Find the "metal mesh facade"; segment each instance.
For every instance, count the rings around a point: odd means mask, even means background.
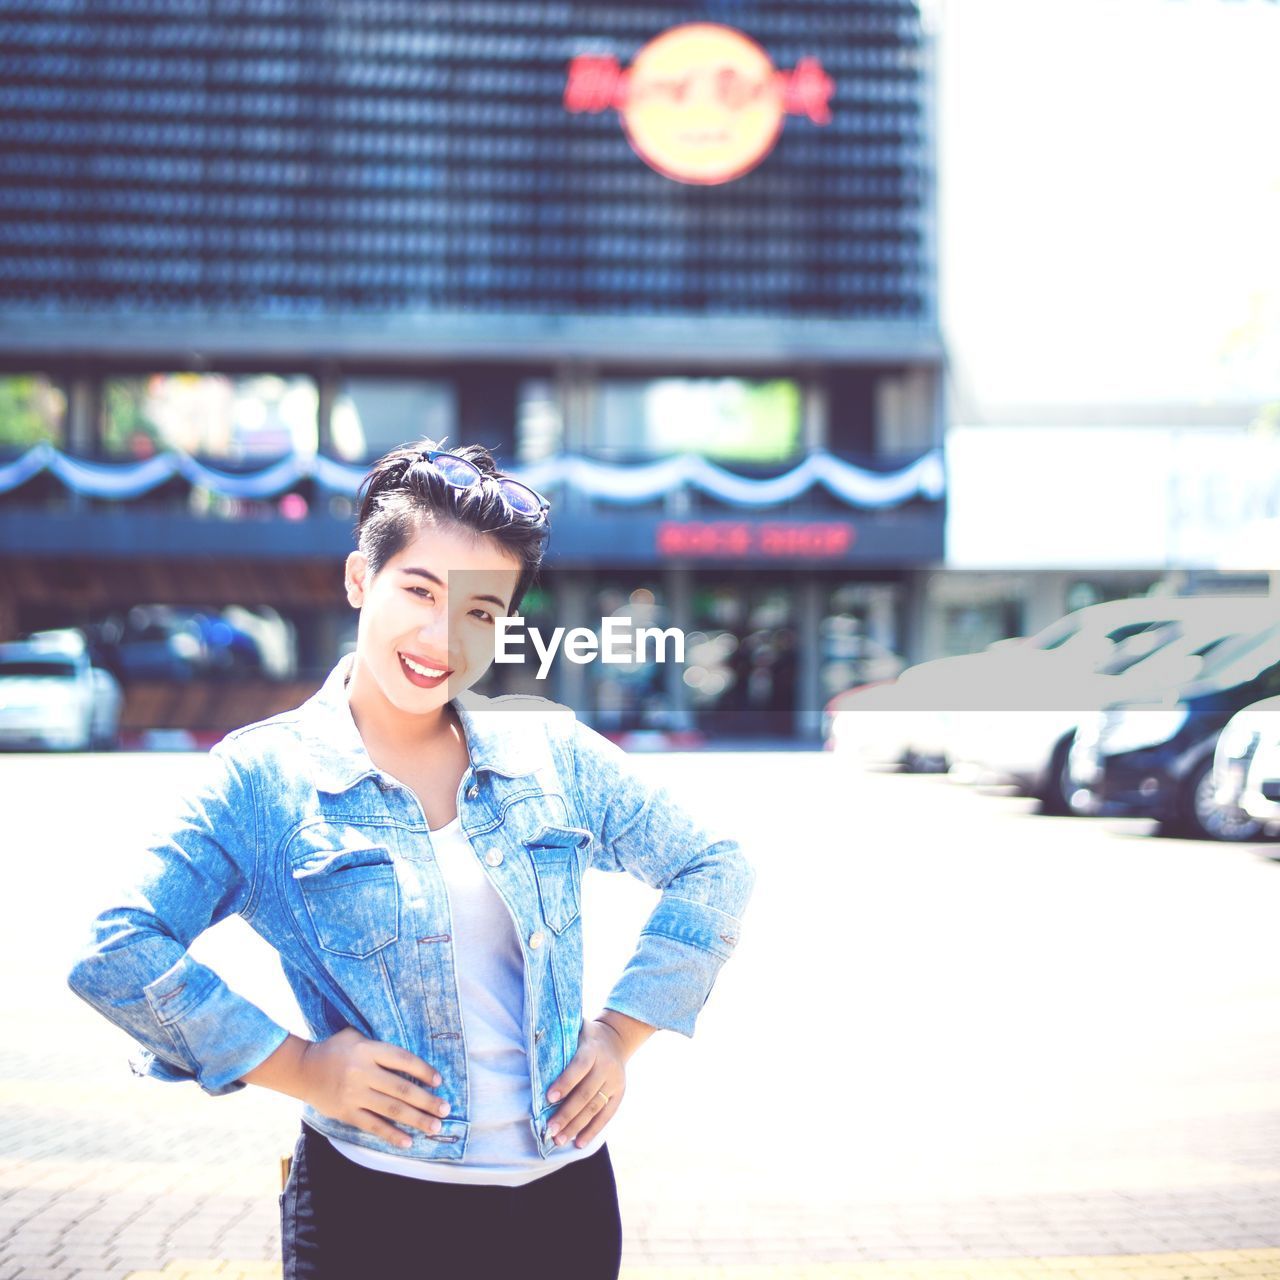
[[[284,319],[342,312],[725,316],[924,321],[929,311],[927,89],[919,13],[904,0],[708,4],[424,3],[417,0],[43,0],[39,5],[0,4],[0,304],[8,314],[107,311],[150,314],[192,310]],[[723,186],[686,186],[655,173],[630,150],[616,113],[570,114],[562,104],[568,60],[584,52],[614,54],[623,64],[663,29],[696,19],[731,24],[760,42],[779,69],[816,55],[835,84],[829,125],[789,115],[775,149],[757,169]]]

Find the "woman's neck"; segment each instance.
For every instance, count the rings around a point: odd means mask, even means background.
[[[347,702],[355,724],[366,747],[395,756],[406,755],[420,756],[425,751],[438,750],[461,738],[461,727],[451,706],[447,704],[431,712],[422,714],[405,712],[391,704],[373,680],[363,673],[358,661],[354,661],[346,685]]]

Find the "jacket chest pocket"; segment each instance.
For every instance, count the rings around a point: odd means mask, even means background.
[[[532,863],[544,922],[558,935],[579,916],[582,866],[578,852],[579,848],[588,846],[593,838],[591,832],[585,829],[562,825],[544,824],[535,835],[523,840]]]
[[[306,861],[294,868],[292,874],[321,947],[332,954],[364,960],[398,939],[400,896],[395,867],[386,847],[372,846],[315,851]]]

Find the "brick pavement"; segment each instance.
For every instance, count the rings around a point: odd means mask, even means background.
[[[888,778],[860,783],[862,803],[886,813],[908,801],[925,830],[914,847],[895,829],[895,859],[840,859],[829,895],[870,900],[849,941],[819,916],[810,933],[831,973],[860,972],[894,947],[897,987],[863,995],[862,1024],[886,1029],[891,1057],[832,1040],[813,1055],[825,1080],[837,1060],[861,1092],[819,1125],[807,1121],[823,1091],[763,1060],[743,1069],[741,1028],[779,999],[790,999],[814,1027],[830,1028],[827,984],[854,998],[843,978],[819,978],[814,990],[775,991],[776,953],[764,944],[786,926],[794,884],[765,880],[749,935],[705,1013],[696,1041],[657,1035],[632,1064],[627,1104],[610,1129],[626,1228],[623,1280],[827,1280],[1105,1278],[1280,1277],[1280,1111],[1277,976],[1270,943],[1248,956],[1233,954],[1280,902],[1280,876],[1260,872],[1248,851],[1167,846],[1045,820],[1022,824],[1022,810],[935,779]],[[257,1280],[278,1276],[278,1156],[292,1149],[297,1103],[260,1089],[212,1100],[193,1088],[134,1079],[124,1065],[130,1042],[66,991],[60,958],[100,890],[90,861],[65,874],[73,849],[101,852],[100,828],[125,833],[129,793],[118,775],[84,804],[85,824],[52,862],[14,865],[37,881],[0,901],[0,958],[7,1036],[0,1048],[0,1280]],[[1046,966],[1037,990],[1057,993],[1066,1022],[1040,1021],[1025,1002],[1011,1015],[995,956],[967,939],[990,939],[993,923],[980,915],[991,893],[979,866],[963,920],[952,926],[934,904],[970,891],[928,833],[942,828],[959,840],[970,822],[991,842],[990,864],[1025,897],[1034,883],[1018,881],[1033,847],[1064,913],[1085,914],[1092,890],[1112,909],[1132,895],[1145,909],[1124,914],[1123,961],[1144,974],[1138,956],[1176,963],[1160,938],[1160,918],[1185,911],[1199,980],[1142,987],[1145,1022],[1127,1039],[1134,994],[1120,985],[1114,1011],[1104,1004],[1115,975],[1102,954],[1112,933],[1095,927],[1078,997]],[[608,922],[588,945],[598,995],[626,957],[650,900],[592,876],[593,914]],[[948,1018],[954,988],[915,984],[899,917],[876,932],[877,902],[902,902],[931,886],[919,903],[930,945],[960,970],[964,1020]],[[277,979],[264,970],[251,933],[220,927],[195,944],[231,983],[283,1019]],[[787,784],[779,756],[739,756],[735,804]],[[67,910],[53,919],[26,911],[45,874],[56,876]],[[792,849],[805,835],[761,807],[762,840]],[[1025,1060],[1039,1071],[1023,1096],[1011,1093],[999,1068]],[[1182,907],[1185,898],[1239,903],[1235,919]],[[760,1111],[759,1093],[786,1104],[779,1119]],[[693,786],[708,757],[681,764]],[[1019,920],[1000,914],[994,924],[1012,936]],[[1134,1047],[1159,1050],[1155,1073]],[[895,1014],[908,1003],[918,1010],[912,1025]],[[38,823],[24,839],[48,841]]]
[[[958,1259],[934,1258],[911,1262],[869,1262],[823,1261],[692,1266],[624,1264],[619,1280],[936,1280],[1160,1280],[1217,1280],[1221,1277],[1252,1277],[1256,1280],[1272,1280],[1280,1274],[1280,1250],[1243,1250],[1194,1253],[1006,1259]],[[195,1260],[175,1260],[162,1269],[132,1273],[126,1280],[279,1280],[281,1272],[277,1264]]]

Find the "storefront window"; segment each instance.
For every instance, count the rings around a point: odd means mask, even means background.
[[[61,446],[65,438],[66,396],[59,386],[42,374],[18,374],[0,377],[0,451],[19,451],[43,441]]]
[[[649,642],[636,660],[622,663],[591,662],[585,666],[589,682],[589,702],[593,724],[602,731],[619,732],[640,729],[668,728],[671,722],[671,707],[665,684],[666,664],[656,660],[655,646]],[[666,628],[672,625],[660,582],[655,579],[612,576],[599,582],[593,595],[592,617],[601,620],[611,617],[630,619],[631,628],[650,627]]]
[[[1022,634],[1022,604],[1016,600],[994,600],[982,602],[948,605],[943,611],[943,656],[959,655],[980,652],[996,641]]]
[[[529,379],[519,386],[516,431],[516,465],[532,465],[562,452],[564,447],[564,425],[562,407],[555,385],[550,379]]]
[[[739,378],[669,378],[645,380],[606,380],[599,385],[592,451],[601,457],[658,456],[676,453],[693,453],[729,462],[773,463],[790,460],[801,451],[801,396],[799,386],[791,380],[750,381]]]
[[[1069,613],[1097,603],[1130,598],[1136,595],[1145,594],[1159,577],[1155,574],[1135,580],[1128,576],[1077,579],[1070,582],[1065,591],[1064,612]],[[1265,578],[1259,584],[1265,594]]]
[[[416,381],[364,378],[349,378],[344,381],[333,405],[331,420],[332,453],[335,457],[348,462],[371,462],[397,447],[427,437],[437,441],[446,436],[456,445],[456,397],[453,385],[446,380]]]
[[[318,396],[314,380],[302,376],[159,373],[147,376],[108,379],[104,386],[104,447],[109,455],[139,459],[170,450],[230,461],[275,458],[293,453],[312,454],[316,451]]]
[[[895,678],[907,665],[900,653],[896,622],[897,600],[895,586],[882,584],[846,583],[833,588],[828,594],[826,610],[820,624],[819,674],[820,694],[824,701],[844,691],[867,684]]]
[[[797,702],[797,644],[792,593],[787,583],[754,579],[699,580],[693,594],[693,628],[687,636],[684,678],[696,725],[705,732],[730,735],[791,734]]]

